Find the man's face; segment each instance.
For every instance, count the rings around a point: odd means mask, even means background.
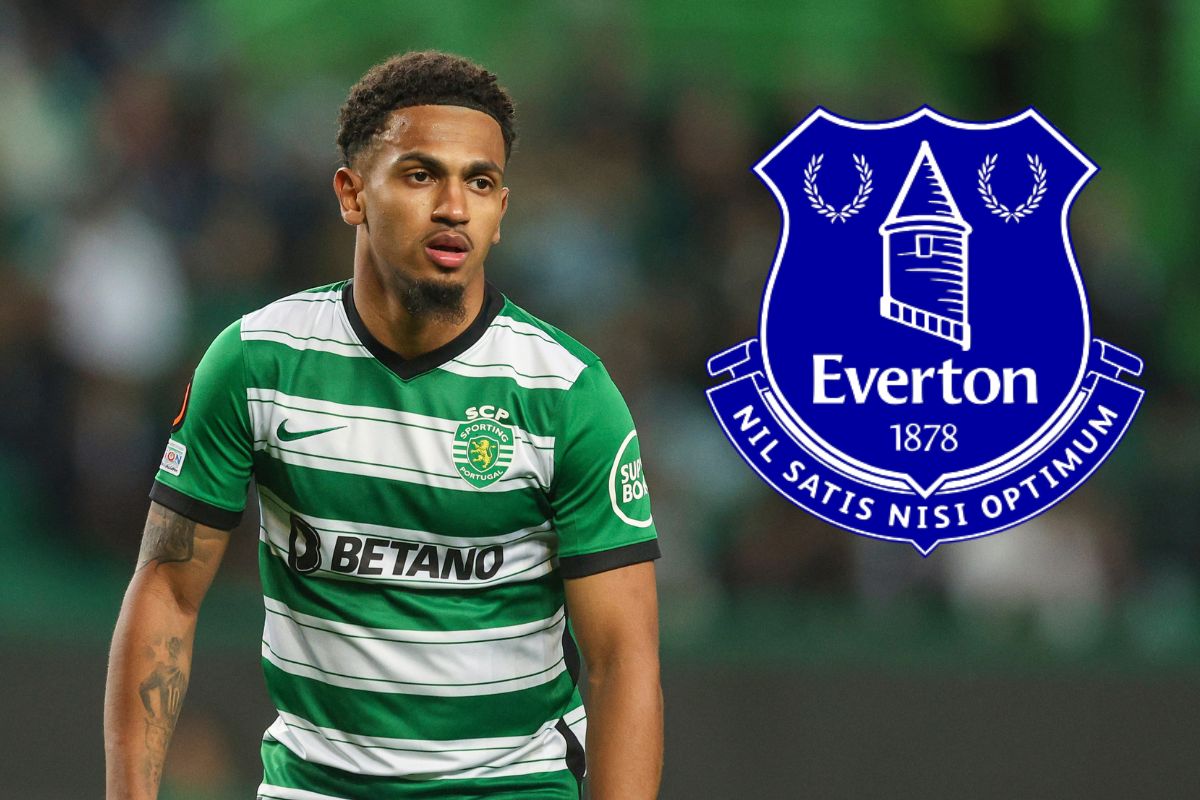
[[[507,205],[508,189],[503,187],[504,142],[499,123],[483,112],[457,106],[430,105],[401,108],[391,113],[387,126],[357,158],[351,169],[361,176],[361,188],[357,196],[368,246],[368,258],[385,287],[415,304],[408,310],[417,314],[423,301],[433,312],[448,317],[446,304],[461,306],[464,292],[473,298],[481,297],[484,261],[491,246],[500,240],[499,226]]]

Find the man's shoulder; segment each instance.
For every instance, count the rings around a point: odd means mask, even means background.
[[[491,325],[509,329],[520,337],[513,340],[527,346],[558,354],[564,358],[579,362],[581,369],[600,362],[599,356],[566,332],[528,312],[506,297],[505,303]]]
[[[347,332],[347,325],[341,309],[343,289],[348,281],[344,280],[287,295],[246,314],[239,320],[242,341],[262,340],[291,345],[297,349],[318,348],[350,349],[356,351],[362,348]]]
[[[344,279],[336,282],[296,292],[279,298],[244,315],[242,320],[277,312],[287,312],[298,315],[319,311],[322,304],[333,305],[341,302],[342,292],[349,279]]]

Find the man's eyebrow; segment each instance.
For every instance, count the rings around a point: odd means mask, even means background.
[[[395,164],[411,161],[416,162],[430,171],[441,174],[446,171],[445,165],[438,159],[433,156],[421,151],[411,151],[400,154],[395,160]]]
[[[445,174],[449,171],[446,164],[439,159],[427,153],[420,151],[411,151],[400,154],[393,163],[398,164],[410,161],[415,162],[431,172],[438,174]],[[479,159],[468,164],[465,170],[466,174],[493,173],[502,177],[504,173],[503,169],[493,161],[486,159]]]
[[[491,172],[503,177],[505,171],[499,165],[492,161],[484,159],[485,160],[477,160],[468,165],[467,170],[468,174],[476,174],[486,172]]]

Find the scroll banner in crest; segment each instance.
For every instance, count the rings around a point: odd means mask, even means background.
[[[1144,391],[1126,381],[1143,373],[1141,358],[1092,335],[1087,299],[1069,238],[1069,206],[1097,167],[1034,110],[988,124],[953,120],[925,107],[902,119],[876,123],[851,121],[818,108],[754,168],[782,208],[782,235],[762,301],[759,335],[709,359],[709,376],[726,380],[706,394],[731,443],[762,479],[798,506],[840,528],[877,538],[909,542],[926,556],[939,544],[997,533],[1048,510],[1082,484],[1114,450],[1136,413]]]
[[[709,359],[710,376],[728,375],[730,380],[707,391],[710,403],[728,437],[748,464],[774,489],[805,510],[839,527],[878,538],[910,542],[926,556],[940,543],[998,532],[1042,513],[1074,491],[1105,461],[1125,433],[1145,392],[1120,380],[1122,372],[1140,373],[1141,363],[1136,357],[1100,340],[1094,340],[1085,384],[1072,404],[1073,411],[1056,428],[1062,431],[1060,438],[1023,455],[1019,466],[979,484],[939,493],[934,501],[915,493],[883,489],[827,464],[807,448],[781,412],[764,377],[758,340],[748,340]]]

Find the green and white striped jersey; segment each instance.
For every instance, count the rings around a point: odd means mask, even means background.
[[[259,553],[265,611],[262,660],[269,692],[280,714],[264,735],[261,798],[578,798],[586,715],[577,688],[579,658],[564,605],[563,580],[659,557],[634,422],[598,357],[566,335],[515,306],[489,284],[484,309],[467,331],[440,349],[408,361],[383,347],[361,323],[347,281],[286,297],[246,316],[217,336],[195,372],[150,495],[153,500],[203,524],[228,529],[239,521],[250,476],[256,480],[261,514]]]

